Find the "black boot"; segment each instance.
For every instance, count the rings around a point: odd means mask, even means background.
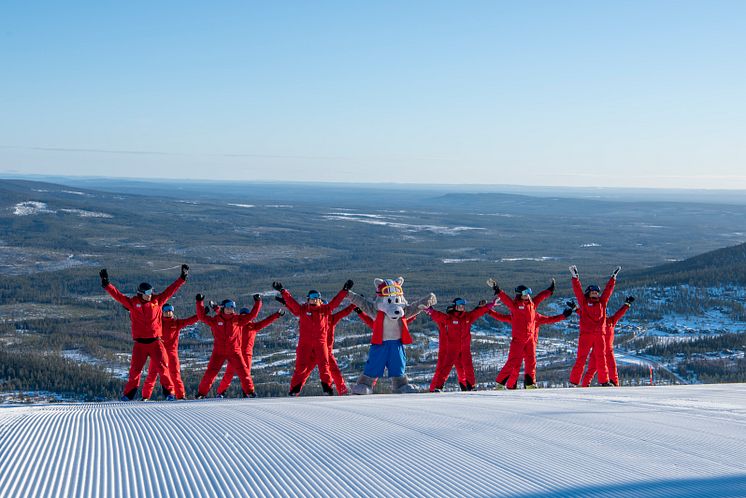
[[[330,385],[323,382],[320,384],[322,385],[322,389],[325,395],[331,396],[335,395],[333,389]]]
[[[295,385],[297,386],[292,386],[290,392],[289,390],[288,396],[298,396],[301,390],[302,386],[303,385]]]
[[[471,390],[469,387],[468,383],[459,383],[459,384],[461,391],[467,391]]]
[[[475,390],[475,386],[470,383],[467,381],[466,383],[467,391],[471,391]]]

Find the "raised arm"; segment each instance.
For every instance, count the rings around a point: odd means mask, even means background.
[[[176,322],[176,326],[178,330],[184,329],[183,328],[194,324],[198,322],[199,320],[198,316],[196,314],[189,317],[181,319],[177,319]],[[204,312],[204,307],[203,310]]]
[[[253,294],[253,304],[252,308],[249,313],[245,315],[250,317],[249,321],[253,321],[258,315],[261,309],[262,305],[262,300],[260,294]]]
[[[480,318],[488,313],[497,303],[496,297],[494,300],[483,305],[477,307],[468,313],[469,321],[473,323]]]
[[[570,314],[566,315],[563,313],[556,315],[551,316],[547,316],[537,313],[536,315],[537,325],[541,326],[547,324],[556,323],[565,320]]]
[[[206,324],[211,326],[214,322],[215,318],[210,316],[205,312],[204,299],[204,295],[200,294],[197,294],[196,299],[196,314],[199,320]]]
[[[608,320],[612,326],[616,326],[618,322],[626,313],[630,309],[631,305],[630,297],[628,297],[624,304],[610,317],[609,316]],[[634,298],[631,299],[634,300]]]
[[[104,287],[105,291],[109,294],[118,302],[128,310],[131,310],[131,303],[129,298],[123,294],[112,284],[108,283],[107,287]]]
[[[263,319],[256,322],[252,324],[252,329],[258,331],[268,326],[278,319],[285,313],[278,311],[271,314]]]
[[[185,282],[185,278],[179,277],[161,293],[158,296],[158,302],[165,303],[171,299],[171,298]]]
[[[514,313],[516,306],[514,302],[506,292],[502,290],[501,289],[498,295],[499,299],[503,302],[510,311]]]
[[[511,323],[512,321],[512,316],[513,315],[500,313],[496,311],[490,309],[487,313],[489,316],[501,322],[507,323]]]
[[[585,302],[585,298],[579,276],[573,276],[572,281],[572,285],[573,291],[578,302],[580,306]]]
[[[285,301],[285,304],[289,311],[295,316],[299,316],[301,312],[301,306],[293,297],[290,292],[283,288],[280,292],[282,297]]]
[[[426,307],[431,307],[437,303],[437,299],[434,293],[430,293],[430,294],[411,303],[406,306],[404,310],[404,316],[408,318],[415,316],[423,310],[419,305],[424,305]]]
[[[332,326],[336,326],[339,321],[346,317],[355,310],[356,307],[353,303],[340,311],[333,314],[332,317]]]
[[[358,307],[369,317],[375,316],[377,314],[377,310],[374,303],[370,301],[364,297],[352,291],[349,291],[347,296],[351,303],[352,303]]]
[[[447,314],[437,310],[431,307],[428,307],[423,310],[436,324],[443,325],[448,319]]]
[[[337,293],[331,300],[328,305],[330,310],[334,311],[333,310],[340,306],[342,302],[348,294],[349,290],[346,283],[344,288]],[[352,281],[347,281],[350,282]]]
[[[604,306],[606,306],[614,290],[616,281],[616,275],[619,270],[615,270],[615,273],[613,273],[606,285],[603,291],[600,299]]]
[[[374,320],[360,309],[359,307],[354,308],[354,309],[358,315],[361,320],[372,330],[374,327]]]

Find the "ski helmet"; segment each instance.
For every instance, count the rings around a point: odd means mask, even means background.
[[[150,295],[153,293],[153,289],[151,285],[147,282],[143,282],[138,285],[137,292],[139,294],[143,294]]]

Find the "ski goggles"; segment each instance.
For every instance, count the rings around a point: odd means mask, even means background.
[[[531,288],[527,288],[519,291],[516,289],[516,293],[517,293],[523,296],[532,295],[532,290]]]
[[[172,305],[168,304],[162,307],[162,311],[165,312],[174,312],[174,308]]]
[[[308,300],[322,299],[321,298],[321,294],[317,292],[312,292],[307,295]]]
[[[464,306],[467,304],[466,300],[465,300],[461,298],[458,298],[453,301],[453,305],[456,306]]]
[[[378,293],[379,295],[384,297],[399,296],[403,296],[403,291],[402,287],[398,283],[392,282],[387,282],[386,285],[379,288]]]
[[[596,285],[591,285],[587,287],[585,292],[586,294],[592,292],[601,292],[601,289]]]
[[[138,290],[139,295],[140,294],[147,295],[152,295],[153,293],[153,289],[151,288],[152,289],[142,290]]]
[[[236,308],[236,304],[234,301],[230,300],[229,300],[222,304],[223,309],[224,308],[231,308],[235,309]]]

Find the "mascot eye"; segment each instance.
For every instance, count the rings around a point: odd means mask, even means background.
[[[391,304],[392,302],[391,298],[388,298],[388,303]]]

